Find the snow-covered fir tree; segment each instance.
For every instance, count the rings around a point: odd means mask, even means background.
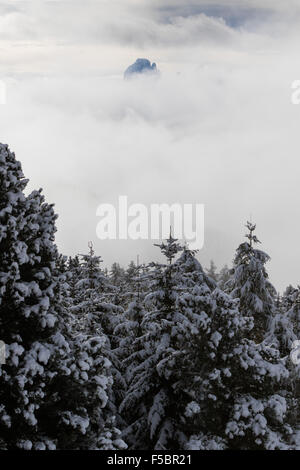
[[[92,331],[94,334],[98,329],[106,334],[114,346],[114,337],[113,332],[120,320],[120,316],[123,312],[123,308],[110,300],[117,296],[117,288],[113,286],[101,268],[102,258],[96,255],[93,248],[93,244],[89,243],[89,253],[80,255],[81,259],[76,282],[72,299],[72,311],[78,320],[79,328],[87,332]]]
[[[286,422],[288,402],[282,394],[282,388],[288,377],[288,372],[276,348],[271,348],[263,343],[258,345],[253,341],[246,338],[252,327],[251,320],[240,313],[234,300],[217,288],[211,295],[212,314],[207,321],[206,332],[202,330],[202,335],[192,337],[194,348],[199,354],[194,356],[189,392],[191,399],[184,412],[185,420],[183,430],[191,435],[185,448],[198,450],[211,449],[289,449],[289,438],[293,428]]]
[[[118,347],[118,338],[114,332],[115,328],[121,321],[124,311],[122,306],[111,301],[116,298],[118,287],[113,286],[110,281],[101,269],[102,260],[100,256],[95,255],[92,243],[89,243],[90,252],[86,255],[81,255],[80,269],[77,282],[75,286],[75,298],[71,298],[70,309],[76,319],[75,330],[81,332],[89,338],[104,337],[105,341],[101,340],[104,348],[104,353],[110,362],[110,370],[113,377],[114,387],[110,386],[108,407],[110,408],[112,415],[116,414],[117,404],[125,389],[125,382],[120,372],[120,365],[117,356],[113,350]]]
[[[124,268],[121,267],[120,264],[115,262],[115,263],[112,264],[111,269],[109,275],[111,282],[114,286],[116,286],[123,282],[125,280],[126,276],[126,274]]]
[[[130,282],[127,285],[130,290],[130,296],[131,300],[122,317],[120,324],[116,327],[114,332],[116,337],[118,338],[118,345],[117,352],[119,357],[123,364],[124,377],[127,380],[130,374],[130,370],[133,364],[131,355],[133,351],[133,344],[136,338],[140,337],[142,333],[141,325],[145,312],[143,302],[145,296],[144,287],[147,282],[147,277],[142,275],[141,276],[142,267],[140,266],[134,265],[134,269],[130,278]],[[130,358],[129,363],[127,363],[129,356]]]
[[[225,292],[230,292],[229,282],[231,277],[230,270],[227,265],[224,265],[220,272],[218,276],[218,287]]]
[[[288,312],[294,303],[295,294],[297,296],[298,289],[292,286],[293,285],[288,285],[283,294],[281,300],[281,308],[283,312]]]
[[[0,446],[4,449],[28,449],[103,448],[109,444],[114,448],[125,447],[118,431],[111,422],[106,420],[103,411],[106,405],[106,392],[109,379],[107,358],[103,357],[102,377],[93,382],[93,377],[86,377],[94,392],[92,400],[88,395],[82,374],[86,373],[78,359],[82,352],[82,344],[78,349],[78,356],[74,358],[77,349],[73,342],[70,327],[72,321],[69,313],[64,307],[63,299],[66,279],[59,268],[59,256],[54,241],[56,216],[51,205],[46,204],[41,191],[34,191],[28,197],[24,193],[27,182],[24,178],[20,164],[5,144],[0,146],[0,337],[6,344],[6,363],[0,367]],[[89,413],[92,407],[98,416]],[[111,434],[108,440],[108,428]]]
[[[253,247],[255,244],[260,243],[254,232],[257,227],[248,221],[246,226],[249,232],[245,235],[248,241],[243,243],[238,247],[234,261],[233,273],[231,281],[232,293],[231,291],[232,298],[239,298],[239,309],[244,316],[254,317],[254,325],[250,336],[258,343],[264,339],[269,323],[275,314],[275,307],[276,291],[270,281],[266,270],[265,265],[270,258],[266,253]]]
[[[135,278],[136,278],[139,273],[139,263],[135,264],[132,260],[129,264],[125,274],[126,280],[129,285]]]
[[[286,314],[290,321],[291,321],[294,333],[298,340],[300,337],[300,288],[298,285],[298,289],[292,288],[289,293],[285,293],[285,299],[282,303],[282,308],[283,314]]]
[[[126,271],[124,283],[125,283],[126,297],[127,302],[126,307],[128,307],[130,302],[135,300],[138,293],[143,287],[145,283],[141,283],[140,280],[143,269],[142,265],[139,264],[139,257],[137,257],[137,264],[131,261]]]
[[[116,328],[114,333],[118,340],[118,347],[114,350],[119,360],[120,368],[121,372],[126,384],[121,402],[123,401],[126,396],[129,382],[131,382],[132,374],[136,367],[141,362],[138,354],[139,346],[137,339],[141,337],[143,333],[142,324],[143,319],[146,312],[143,304],[144,294],[142,287],[146,282],[145,278],[140,275],[142,268],[140,265],[135,268],[136,281],[131,280],[129,287],[130,289],[130,297],[131,299],[120,323]],[[122,428],[125,429],[130,438],[132,434],[128,427],[128,422],[131,421],[131,416],[124,413],[124,416],[122,413]]]
[[[178,285],[178,277],[176,280],[176,268],[173,262],[175,257],[182,249],[175,239],[170,236],[166,243],[160,245],[161,252],[167,257],[167,264],[152,263],[149,284],[150,293],[146,295],[145,304],[147,311],[143,316],[141,324],[141,333],[133,343],[134,350],[128,361],[134,363],[135,367],[131,372],[128,390],[120,409],[126,418],[129,425],[125,435],[132,446],[138,449],[154,448],[159,449],[175,448],[178,443],[176,436],[177,428],[173,426],[176,420],[174,415],[176,407],[176,396],[172,388],[173,380],[167,370],[168,358],[176,353],[176,335],[172,334],[179,319],[176,308],[176,285]]]
[[[181,271],[190,273],[189,280],[193,276],[194,286],[190,282],[190,289],[184,290],[178,298],[177,305],[184,318],[181,334],[186,339],[182,342],[179,381],[176,386],[186,391],[185,396],[191,398],[185,402],[180,426],[181,434],[180,446],[191,449],[260,448],[288,448],[288,438],[292,426],[282,427],[282,421],[287,414],[288,402],[279,395],[288,376],[288,372],[280,357],[279,351],[266,345],[258,345],[247,338],[253,326],[253,318],[243,316],[238,308],[238,300],[234,300],[211,283],[211,279],[206,276],[192,252],[185,250],[177,262],[182,265]],[[272,414],[269,407],[272,402],[277,406],[276,413]],[[245,406],[245,411],[240,414],[235,411]],[[247,406],[252,411],[246,413]]]
[[[219,276],[217,271],[217,267],[214,262],[213,259],[212,261],[211,259],[209,268],[206,268],[206,271],[209,276],[217,282]]]

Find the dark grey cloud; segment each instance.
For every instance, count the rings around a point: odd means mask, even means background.
[[[183,2],[177,0],[171,1],[145,0],[135,1],[113,0],[109,2],[105,0],[76,0],[38,1],[25,0],[2,4],[0,8],[0,39],[20,41],[52,41],[58,44],[120,44],[124,46],[150,47],[160,45],[164,47],[177,47],[182,44],[231,41],[234,37],[234,30],[244,28],[251,30],[256,26],[268,23],[275,16],[284,23],[285,16],[289,13],[294,16],[299,14],[299,9],[293,1],[291,9],[286,11],[281,8],[281,2],[266,2],[266,6],[250,1],[238,2],[233,0],[226,2],[222,0],[210,3],[205,0]]]
[[[156,12],[160,21],[167,23],[172,23],[174,17],[181,17],[185,18],[202,14],[204,14],[209,17],[223,19],[227,25],[233,28],[238,28],[242,26],[250,27],[250,25],[264,22],[270,18],[274,13],[272,9],[252,7],[249,5],[234,5],[219,3],[203,3],[201,2],[191,3],[186,4],[170,5],[162,5],[157,7]]]
[[[178,14],[168,16],[168,21],[163,21],[163,17],[157,18],[157,10],[148,8],[147,4],[142,2],[140,6],[130,3],[94,1],[86,1],[69,2],[26,2],[20,3],[20,7],[0,14],[0,21],[2,25],[0,32],[0,38],[18,41],[52,41],[63,44],[99,44],[108,43],[143,46],[159,45],[176,46],[190,42],[223,41],[231,37],[230,30],[221,18],[208,17],[202,11],[198,14],[184,15]]]

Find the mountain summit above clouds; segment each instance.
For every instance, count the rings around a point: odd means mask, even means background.
[[[153,73],[158,74],[156,63],[151,63],[148,59],[142,58],[138,58],[135,62],[135,63],[131,65],[125,70],[124,74],[124,78],[126,79],[131,78],[140,74],[149,73]]]

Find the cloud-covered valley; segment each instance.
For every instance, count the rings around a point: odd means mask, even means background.
[[[258,223],[258,234],[272,258],[269,268],[273,282],[282,290],[287,282],[298,282],[297,260],[300,255],[298,244],[300,225],[298,218],[299,186],[298,128],[300,107],[291,105],[291,83],[300,75],[297,24],[299,9],[296,2],[264,2],[264,8],[257,2],[243,2],[244,8],[238,7],[236,2],[220,2],[208,5],[204,2],[112,1],[76,2],[8,2],[0,7],[1,72],[7,87],[7,104],[0,107],[1,141],[8,142],[22,163],[31,188],[43,187],[49,201],[55,202],[59,214],[57,242],[63,252],[70,254],[86,251],[88,240],[94,240],[97,250],[108,264],[118,259],[127,264],[139,252],[145,262],[156,253],[150,242],[101,242],[96,240],[96,207],[103,202],[116,203],[118,195],[127,194],[130,202],[149,203],[154,202],[197,202],[206,204],[206,241],[199,257],[205,266],[212,257],[219,267],[232,259],[236,247],[244,235],[243,223],[251,216]],[[123,71],[138,57],[146,57],[156,62],[161,73],[159,78],[145,77],[130,81],[123,81]]]

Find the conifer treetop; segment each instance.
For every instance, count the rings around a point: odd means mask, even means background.
[[[177,244],[178,239],[173,238],[173,237],[170,229],[170,234],[168,239],[160,244],[154,244],[154,246],[158,246],[161,250],[161,252],[165,255],[168,260],[169,264],[171,264],[174,258],[178,252],[183,251],[183,247],[178,243]]]
[[[245,237],[248,238],[250,246],[252,247],[253,244],[261,243],[254,233],[254,232],[256,229],[256,224],[253,224],[247,220],[246,227],[249,231],[249,233],[245,234]]]

